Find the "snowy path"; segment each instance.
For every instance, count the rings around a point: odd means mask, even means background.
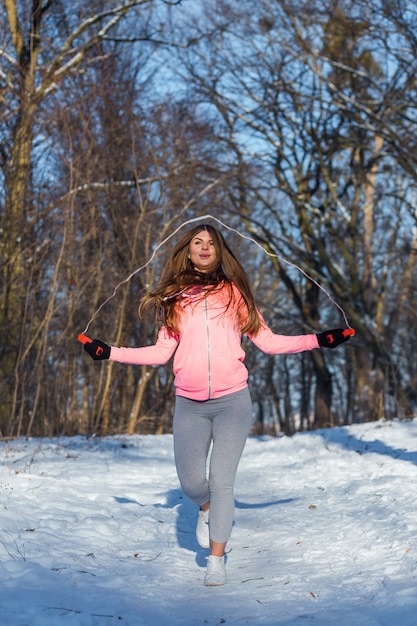
[[[120,437],[87,440],[81,437],[52,440],[13,441],[0,444],[0,624],[6,626],[130,626],[246,624],[276,626],[415,626],[417,622],[417,506],[415,492],[417,477],[417,422],[382,422],[296,435],[291,438],[251,438],[248,442],[239,469],[236,486],[236,522],[228,547],[227,569],[230,582],[225,587],[207,588],[203,585],[206,551],[198,547],[194,534],[196,508],[181,495],[173,461],[171,435]]]

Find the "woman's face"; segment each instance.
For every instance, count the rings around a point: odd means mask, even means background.
[[[213,264],[216,259],[217,254],[213,240],[209,232],[205,230],[202,230],[191,240],[189,248],[189,258],[194,268],[200,272],[204,272]]]

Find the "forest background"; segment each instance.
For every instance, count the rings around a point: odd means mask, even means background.
[[[122,285],[94,318],[89,333],[115,345],[141,346],[154,342],[158,326],[153,318],[138,319],[139,297],[154,286],[176,238],[158,246],[186,221],[210,214],[260,244],[221,228],[250,275],[261,311],[275,332],[297,334],[346,325],[341,312],[318,286],[322,285],[345,312],[357,335],[340,349],[277,357],[265,356],[244,339],[257,432],[277,433],[415,415],[417,402],[416,342],[417,182],[417,9],[405,0],[176,0],[71,0],[1,0],[0,29],[0,398],[0,433],[3,437],[170,432],[174,397],[171,365],[155,368],[91,362],[76,338],[116,286],[138,268],[145,267]]]

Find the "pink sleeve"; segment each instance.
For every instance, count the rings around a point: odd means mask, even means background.
[[[178,337],[170,334],[165,327],[160,329],[156,343],[153,345],[135,348],[117,347],[112,346],[111,349],[109,360],[126,364],[143,365],[162,365],[167,363],[177,348],[178,342]]]
[[[288,335],[281,335],[273,333],[271,329],[264,323],[256,336],[250,336],[251,341],[261,350],[267,354],[288,354],[301,352],[319,348],[317,337],[315,334],[309,334],[292,336]]]

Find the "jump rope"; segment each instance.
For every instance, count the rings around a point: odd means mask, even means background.
[[[116,295],[120,287],[128,282],[137,274],[151,264],[159,250],[184,227],[190,224],[200,221],[205,221],[212,219],[226,229],[239,235],[242,239],[249,240],[261,249],[267,256],[276,258],[299,271],[309,280],[317,286],[340,311],[347,327],[343,332],[345,337],[355,335],[355,331],[351,326],[344,310],[338,302],[333,298],[329,292],[312,277],[299,266],[278,254],[269,252],[257,241],[253,238],[240,232],[240,231],[227,225],[217,218],[211,215],[206,215],[198,217],[192,218],[179,225],[171,234],[158,244],[150,257],[145,264],[139,267],[135,270],[126,278],[118,283],[111,294],[97,309],[93,314],[82,333],[78,335],[78,339],[82,344],[91,343],[93,340],[86,335],[93,321],[100,312]]]

